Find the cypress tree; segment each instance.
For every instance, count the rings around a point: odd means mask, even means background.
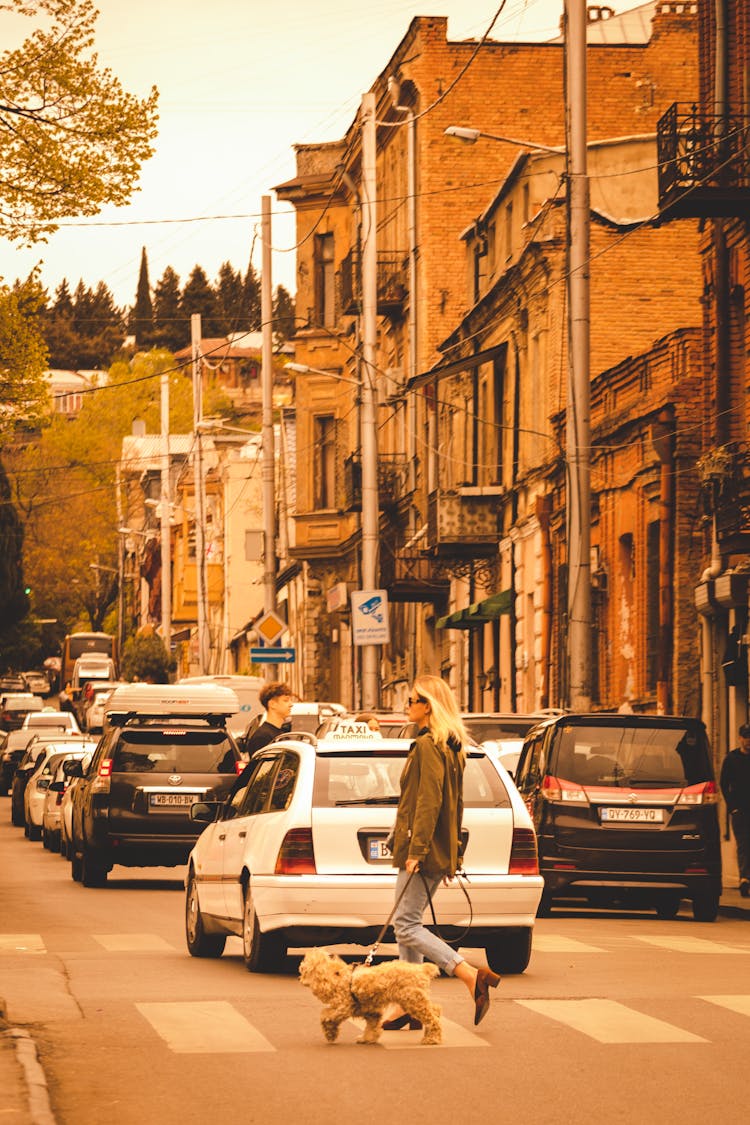
[[[129,328],[131,334],[135,336],[136,344],[140,347],[148,347],[154,340],[154,314],[150,288],[146,247],[142,247],[142,252],[135,304],[130,317]]]

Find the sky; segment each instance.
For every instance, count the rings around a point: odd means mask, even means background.
[[[94,219],[69,220],[46,242],[25,250],[0,240],[0,277],[10,284],[40,263],[42,280],[51,295],[64,277],[73,290],[80,279],[91,288],[104,280],[121,307],[134,303],[142,248],[146,248],[152,287],[170,265],[185,283],[194,266],[200,263],[212,283],[226,260],[244,274],[251,255],[257,271],[261,271],[260,214],[262,196],[272,196],[272,284],[295,290],[294,220],[291,206],[276,201],[272,188],[295,175],[294,143],[331,141],[342,137],[355,116],[363,94],[386,65],[415,15],[447,15],[449,39],[481,38],[495,15],[501,0],[372,0],[365,6],[349,0],[252,0],[100,0],[95,44],[101,65],[111,68],[128,92],[144,97],[155,84],[160,92],[160,122],[155,154],[142,168],[140,187],[127,207],[107,207]],[[491,37],[508,40],[543,40],[557,36],[564,0],[507,0]],[[619,13],[636,6],[641,0],[607,0]],[[0,43],[7,43],[3,20],[11,19],[0,12]]]

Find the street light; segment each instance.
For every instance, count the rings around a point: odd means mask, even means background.
[[[572,711],[590,712],[592,688],[591,595],[590,390],[590,308],[589,293],[590,209],[587,167],[586,112],[586,0],[565,0],[565,44],[567,75],[567,146],[562,149],[485,133],[475,129],[453,126],[446,128],[445,134],[473,144],[481,137],[538,151],[566,155],[568,180],[568,259],[567,278],[568,308],[568,390],[566,416],[567,502],[567,550],[568,566],[567,625],[568,703]]]
[[[509,143],[517,146],[554,154],[564,154],[565,149],[560,147],[553,147],[528,141],[488,133],[474,128],[455,126],[449,126],[444,131],[445,135],[454,137],[467,143],[475,143],[481,138],[505,143]]]
[[[318,374],[339,381],[352,384],[361,387],[363,386],[363,381],[355,378],[341,375],[335,372],[314,367],[307,365],[290,362],[285,365],[285,370],[301,374]]]

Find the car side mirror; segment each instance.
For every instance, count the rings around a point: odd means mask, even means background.
[[[83,777],[83,765],[81,761],[76,759],[77,760],[66,761],[63,765],[63,772],[67,778],[76,777]]]
[[[201,801],[193,803],[190,808],[190,819],[202,823],[209,824],[215,821],[221,806],[217,803],[212,803]]]
[[[64,783],[61,781],[52,781],[49,786],[49,791],[53,792],[60,793],[64,791],[65,787]]]

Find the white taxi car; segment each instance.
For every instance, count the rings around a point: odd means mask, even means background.
[[[396,874],[385,842],[395,820],[400,778],[411,742],[385,738],[365,725],[344,720],[322,738],[303,734],[281,735],[253,757],[254,769],[245,785],[223,805],[201,801],[192,806],[191,818],[208,824],[189,855],[186,883],[186,936],[189,952],[196,957],[220,957],[228,935],[241,936],[247,969],[258,971],[282,969],[288,949],[321,944],[372,944],[392,909]],[[471,906],[458,883],[440,889],[434,900],[441,935],[463,947],[484,948],[490,968],[501,973],[523,973],[530,958],[534,921],[544,885],[538,870],[535,833],[528,812],[503,767],[477,747],[469,747],[464,777],[463,860]]]

